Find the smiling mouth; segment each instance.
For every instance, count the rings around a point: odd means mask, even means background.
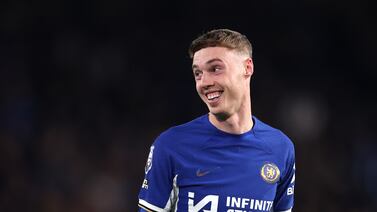
[[[217,91],[213,92],[210,92],[205,94],[205,95],[207,98],[207,100],[211,102],[212,101],[216,101],[221,96],[222,92],[223,91]]]

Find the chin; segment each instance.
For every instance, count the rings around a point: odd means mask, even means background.
[[[228,119],[230,117],[229,113],[228,113],[225,111],[214,110],[210,110],[210,113],[216,117],[216,119],[221,120],[219,121],[224,121]]]

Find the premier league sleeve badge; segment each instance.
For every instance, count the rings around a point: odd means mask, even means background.
[[[146,164],[145,169],[145,174],[147,174],[150,169],[151,169],[152,165],[153,154],[154,146],[152,145],[150,149],[150,150]]]

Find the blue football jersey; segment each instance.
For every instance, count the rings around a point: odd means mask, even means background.
[[[208,115],[204,115],[188,123],[171,128],[160,135],[155,141],[151,147],[145,170],[145,177],[139,195],[139,206],[141,211],[218,212],[292,211],[294,197],[295,169],[295,157],[293,144],[288,137],[280,131],[269,126],[253,117],[254,126],[250,131],[240,135],[230,134],[220,130],[210,123]]]

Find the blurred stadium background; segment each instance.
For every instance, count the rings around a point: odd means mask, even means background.
[[[254,45],[255,74],[252,84],[253,112],[258,118],[286,132],[295,143],[297,160],[296,201],[295,212],[330,211],[377,211],[377,134],[376,129],[377,109],[377,58],[376,1],[307,0],[303,1],[207,1],[120,1],[116,0],[100,1],[17,1],[1,2],[0,14],[0,211],[82,212],[107,212],[136,211],[138,190],[142,182],[144,169],[149,147],[157,135],[168,127],[188,121],[206,112],[205,106],[196,95],[187,50],[189,43],[200,33],[215,28],[230,28],[245,33]]]

